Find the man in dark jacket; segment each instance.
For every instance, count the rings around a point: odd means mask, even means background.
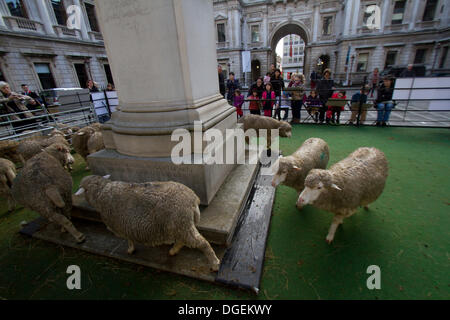
[[[395,105],[394,101],[392,99],[394,89],[393,80],[389,77],[385,77],[382,84],[379,89],[377,98],[375,102],[375,106],[378,112],[377,121],[376,125],[385,127],[387,122],[389,121],[390,114]]]
[[[281,77],[281,73],[280,69],[276,69],[273,77],[271,77],[271,82],[274,92],[275,90],[276,97],[280,97],[281,95],[281,91],[284,90],[285,86],[283,78]]]
[[[222,74],[222,69],[221,65],[218,65],[218,74],[219,86],[219,90],[223,97],[225,98],[226,89],[225,86],[225,79],[223,73]]]
[[[230,72],[229,77],[229,78],[227,81],[227,89],[228,91],[227,96],[227,100],[231,103],[229,104],[233,104],[234,97],[234,93],[236,89],[240,89],[240,87],[239,80],[235,79],[235,75],[234,72]]]
[[[413,69],[413,65],[411,64],[409,64],[407,68],[408,69],[403,70],[400,76],[402,78],[413,78],[415,77],[415,73]]]
[[[319,112],[319,119],[320,123],[323,123],[325,117],[325,113],[327,109],[327,102],[329,98],[331,98],[332,95],[335,88],[334,80],[331,79],[331,70],[326,68],[323,74],[323,79],[317,81],[317,92],[322,103],[322,106]]]
[[[27,84],[22,84],[21,86],[22,90],[22,94],[30,97],[34,99],[34,101],[32,101],[28,104],[28,108],[36,109],[37,108],[41,107],[43,102],[37,93],[29,90],[29,88]]]

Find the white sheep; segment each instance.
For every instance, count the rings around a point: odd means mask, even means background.
[[[327,236],[326,240],[329,244],[333,241],[336,230],[343,221],[343,219],[351,216],[357,211],[358,207],[363,206],[367,210],[369,204],[373,202],[380,196],[383,191],[388,174],[388,163],[384,153],[375,148],[368,148],[364,147],[356,150],[346,158],[333,165],[328,170],[316,169],[311,170],[307,176],[305,182],[305,188],[300,195],[297,202],[298,207],[310,204],[317,208],[331,212],[335,215]]]
[[[46,148],[38,154],[28,160],[13,182],[12,187],[12,192],[16,201],[25,207],[37,212],[42,216],[60,225],[63,231],[68,231],[75,238],[77,242],[84,242],[85,236],[74,227],[70,220],[72,205],[72,179],[70,175],[63,167],[73,161],[69,148],[64,143],[54,143]]]
[[[134,242],[150,246],[155,246],[165,244],[174,244],[168,254],[176,255],[183,246],[200,249],[205,255],[211,266],[212,270],[217,271],[220,263],[209,243],[198,231],[195,225],[200,219],[199,205],[200,201],[196,194],[189,188],[177,182],[156,182],[140,183],[114,182],[105,177],[92,175],[82,179],[77,195],[85,193],[86,201],[97,210],[106,226],[117,236],[128,240],[128,253],[132,254],[135,250]]]
[[[276,161],[272,167],[272,170],[278,169],[274,174],[272,181],[272,186],[277,187],[280,183],[295,189],[299,194],[304,188],[304,181],[310,170],[316,168],[325,169],[329,160],[329,148],[326,142],[319,138],[308,138],[292,155],[285,157],[281,157]]]
[[[16,168],[14,163],[6,159],[0,158],[0,196],[5,197],[8,203],[8,211],[10,212],[14,210],[15,206],[15,202],[12,195],[11,188],[13,182],[16,176]]]

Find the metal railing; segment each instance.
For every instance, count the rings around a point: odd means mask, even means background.
[[[388,122],[389,126],[406,126],[429,127],[450,127],[450,99],[433,97],[413,98],[409,97],[404,99],[393,99],[395,104],[391,112]],[[351,119],[351,113],[356,111],[356,118],[353,123],[358,126],[361,124],[361,117],[366,111],[366,118],[365,125],[375,125],[377,122],[378,111],[376,102],[377,90],[372,97],[368,96],[367,102],[363,104],[362,101],[356,101],[357,105],[357,109],[352,109],[352,102],[351,97],[356,93],[360,91],[360,88],[345,88],[335,88],[334,92],[346,91],[346,99],[339,99],[346,102],[344,106],[343,110],[334,110],[340,115],[339,124],[349,124]],[[274,104],[272,108],[271,116],[287,120],[288,121],[292,120],[292,98],[286,99],[278,97],[275,99],[258,99],[264,106],[264,102],[270,101]],[[300,116],[300,123],[321,123],[320,118],[317,122],[314,114],[316,111],[325,113],[323,122],[328,123],[326,113],[329,109],[328,105],[315,109],[311,108],[301,99]],[[444,101],[446,107],[441,110],[430,109],[430,104],[434,101]],[[244,115],[250,113],[249,105],[252,100],[246,97],[242,108]],[[440,87],[438,88],[415,88],[412,90],[449,90],[450,87]],[[280,110],[283,116],[277,115],[277,108],[282,105]],[[396,88],[393,90],[411,90],[411,88]],[[310,89],[306,89],[305,94],[309,95]],[[263,115],[263,107],[259,110]],[[286,111],[288,115],[286,119],[285,115]],[[370,106],[364,109],[363,106]],[[336,99],[331,100],[336,102]]]
[[[57,111],[53,110],[44,106],[38,109],[21,112],[5,114],[0,114],[0,141],[9,139],[16,140],[20,140],[32,135],[41,133],[43,134],[47,134],[52,130],[62,124],[71,127],[83,127],[93,122],[97,122],[98,119],[93,108],[92,104],[82,106],[69,109],[71,110]],[[25,113],[31,113],[33,117],[25,117]]]

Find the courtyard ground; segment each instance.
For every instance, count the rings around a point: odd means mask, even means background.
[[[31,221],[39,215],[21,207],[12,213],[5,213],[7,209],[5,200],[0,201],[0,298],[7,299],[305,299],[450,299],[450,131],[446,129],[414,128],[393,128],[296,125],[291,139],[281,139],[280,147],[284,154],[290,154],[308,137],[324,138],[330,146],[330,165],[345,157],[359,146],[373,146],[385,152],[389,162],[389,175],[384,193],[367,212],[362,210],[346,220],[338,230],[333,244],[329,245],[324,241],[333,215],[309,206],[300,211],[295,208],[296,191],[282,185],[277,189],[267,246],[265,263],[259,295],[218,285],[200,281],[94,255],[23,236],[18,233],[21,221]],[[66,287],[67,267],[73,264],[81,267],[82,289],[69,291]],[[368,290],[366,286],[367,275],[366,270],[372,264],[381,268],[381,290]],[[75,191],[81,178],[87,174],[83,160],[79,156],[73,173]]]

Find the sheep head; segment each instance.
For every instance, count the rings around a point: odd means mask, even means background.
[[[70,152],[70,150],[68,146],[62,143],[55,143],[45,148],[44,151],[46,152],[55,158],[64,166],[68,166],[74,163],[74,159]]]
[[[280,121],[281,123],[278,129],[279,129],[279,133],[281,137],[286,137],[290,138],[292,135],[292,129],[291,125],[287,122],[283,121]]]
[[[272,167],[272,171],[274,175],[272,181],[272,185],[273,187],[277,187],[277,186],[285,181],[288,175],[290,175],[294,176],[296,172],[294,171],[300,171],[301,169],[293,164],[292,157],[288,156],[290,157],[281,157],[276,161]]]
[[[109,177],[110,179],[110,175],[104,176],[104,177],[96,175],[91,175],[85,177],[81,180],[79,190],[74,194],[77,196],[82,195],[80,194],[86,193],[86,200],[91,204],[95,202],[95,194],[99,191],[103,190],[104,187],[106,183],[110,182]]]
[[[307,176],[305,180],[305,188],[299,196],[297,203],[297,207],[301,208],[305,205],[314,203],[325,190],[335,189],[341,191],[342,189],[333,183],[332,175],[329,170],[317,169],[312,169]]]

